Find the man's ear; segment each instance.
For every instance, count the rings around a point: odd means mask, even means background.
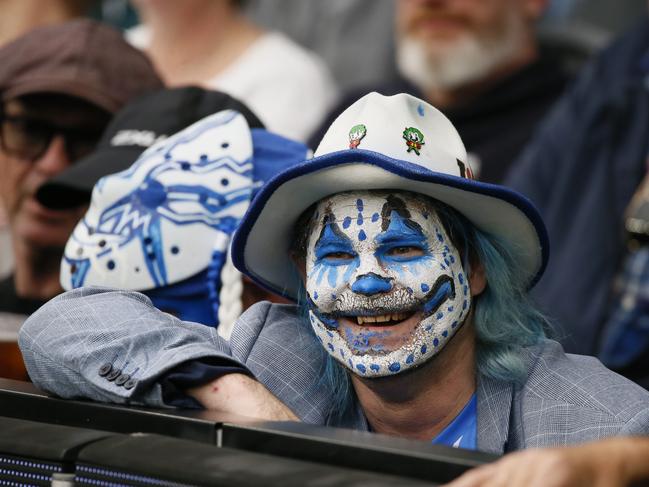
[[[469,275],[469,282],[471,293],[473,297],[480,295],[486,287],[487,281],[484,267],[482,263],[477,262],[471,265],[471,269]]]

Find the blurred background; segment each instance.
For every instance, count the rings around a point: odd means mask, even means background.
[[[395,59],[395,0],[247,0],[238,2],[245,16],[265,30],[281,32],[300,45],[315,53],[328,67],[339,93],[345,93],[357,87],[370,86],[380,81],[383,85],[398,77]],[[560,47],[575,72],[586,59],[616,36],[646,16],[647,0],[551,0],[538,24],[539,36],[543,44]],[[125,0],[0,0],[0,46],[35,27],[83,16],[103,21],[125,32],[129,40],[136,45],[142,44],[138,13],[148,4],[156,4],[155,0],[135,2]],[[0,278],[11,272],[12,262],[6,218],[0,206]]]

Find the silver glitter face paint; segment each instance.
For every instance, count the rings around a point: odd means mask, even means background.
[[[468,282],[457,250],[452,244],[431,205],[425,198],[407,192],[362,191],[338,194],[323,200],[317,205],[307,246],[306,269],[306,285],[310,308],[310,322],[326,350],[337,360],[359,376],[377,377],[395,374],[419,365],[438,353],[462,324],[469,310],[471,302]]]

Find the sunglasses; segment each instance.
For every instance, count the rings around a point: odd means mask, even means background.
[[[74,162],[93,151],[97,144],[101,135],[101,131],[95,131],[57,126],[53,124],[24,116],[10,116],[5,114],[0,117],[0,146],[5,153],[15,157],[33,162],[39,158],[46,152],[55,136],[60,135],[64,140],[65,150],[70,161]]]

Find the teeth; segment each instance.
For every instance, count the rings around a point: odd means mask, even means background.
[[[357,321],[359,325],[367,323],[383,323],[393,321],[401,321],[408,317],[408,313],[394,313],[390,314],[381,315],[373,316],[357,316]]]

